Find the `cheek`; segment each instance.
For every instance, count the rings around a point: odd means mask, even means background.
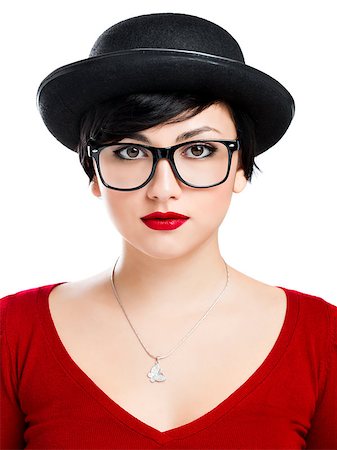
[[[231,202],[232,190],[230,185],[226,183],[204,191],[206,192],[204,194],[199,192],[196,198],[196,214],[199,220],[208,228],[213,228],[221,224],[225,217]]]
[[[195,202],[196,206],[199,211],[198,216],[202,222],[206,229],[219,227],[223,221],[229,209],[232,197],[236,171],[236,166],[237,162],[234,158],[230,173],[226,181],[218,186],[200,191],[196,193]]]
[[[102,192],[102,197],[105,204],[105,208],[111,220],[116,227],[120,232],[126,227],[130,227],[130,217],[133,215],[129,212],[134,210],[134,201],[132,206],[130,203],[130,194],[106,189]]]

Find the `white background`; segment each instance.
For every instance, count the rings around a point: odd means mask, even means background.
[[[295,117],[287,133],[276,146],[256,159],[262,171],[242,194],[234,195],[231,208],[220,229],[220,241],[222,254],[229,264],[248,275],[265,282],[320,296],[337,305],[336,270],[336,174],[337,170],[336,119],[336,45],[335,4],[334,0],[308,1],[173,1],[54,1],[2,1],[1,41],[3,45],[1,77],[1,173],[0,296],[47,284],[84,278],[112,266],[120,252],[120,238],[104,208],[104,204],[90,193],[88,181],[75,153],[62,146],[49,132],[43,123],[35,104],[36,91],[43,78],[58,67],[87,57],[96,38],[111,25],[132,16],[157,12],[178,12],[198,15],[215,22],[226,29],[238,40],[248,64],[268,73],[282,83],[293,95],[296,105]]]

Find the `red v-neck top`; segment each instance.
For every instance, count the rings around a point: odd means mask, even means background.
[[[283,449],[337,449],[337,307],[320,298],[283,288],[287,296],[287,311],[282,328],[272,349],[264,361],[257,369],[238,389],[207,413],[187,424],[162,432],[137,419],[107,396],[80,368],[70,356],[59,337],[50,313],[48,297],[51,290],[60,283],[28,289],[0,299],[1,321],[1,355],[2,361],[1,384],[1,449],[220,449]]]

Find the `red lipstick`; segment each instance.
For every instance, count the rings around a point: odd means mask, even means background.
[[[173,212],[169,212],[171,211],[165,213],[157,211],[141,218],[141,219],[149,228],[157,230],[171,230],[175,229],[179,227],[187,221],[190,217]]]

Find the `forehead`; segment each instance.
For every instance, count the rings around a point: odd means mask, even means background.
[[[230,108],[225,104],[213,104],[199,113],[191,117],[185,119],[191,112],[187,111],[170,120],[180,119],[178,122],[166,122],[138,132],[128,134],[125,139],[133,138],[141,142],[151,144],[154,138],[159,137],[174,139],[177,142],[181,142],[199,134],[203,134],[208,137],[218,138],[222,137],[232,139],[236,137],[236,128],[232,116]]]

